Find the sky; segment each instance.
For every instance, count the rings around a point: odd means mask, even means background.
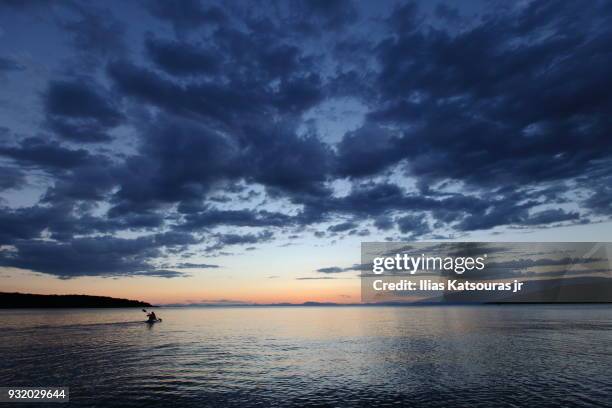
[[[612,75],[612,3],[555,1],[369,2],[308,0],[259,2],[159,1],[4,1],[0,2],[0,290],[39,293],[78,293],[126,297],[158,303],[360,301],[360,279],[351,266],[359,262],[361,241],[610,241],[612,206]]]

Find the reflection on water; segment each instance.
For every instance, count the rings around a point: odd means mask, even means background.
[[[0,311],[0,386],[70,386],[71,406],[237,406],[462,406],[610,406],[612,388],[612,309],[608,306],[531,306],[417,307],[314,307],[188,308],[159,309],[162,324],[144,325],[144,313],[133,309],[108,310]]]

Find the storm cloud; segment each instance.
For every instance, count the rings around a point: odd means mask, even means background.
[[[431,239],[439,236],[516,228],[528,230],[609,220],[612,172],[612,79],[611,75],[612,8],[606,1],[593,1],[587,8],[577,3],[550,0],[507,5],[489,14],[483,5],[468,11],[442,2],[432,9],[411,1],[376,9],[350,1],[302,1],[242,7],[192,0],[176,4],[163,1],[136,3],[125,12],[109,4],[92,7],[80,2],[49,7],[53,35],[23,43],[35,65],[53,67],[34,80],[21,78],[12,84],[14,103],[3,99],[0,110],[4,122],[0,144],[0,265],[36,271],[64,278],[83,276],[153,276],[171,278],[184,276],[182,268],[215,268],[217,264],[182,258],[186,254],[211,255],[229,247],[239,250],[266,243],[287,244],[297,232],[319,241],[371,234],[372,241],[391,238]],[[0,74],[13,77],[30,75],[22,56],[0,55]],[[5,16],[26,16],[42,7],[6,7]],[[352,268],[321,268],[320,273],[339,273]],[[20,107],[22,90],[27,108]],[[8,20],[2,29],[12,30]]]

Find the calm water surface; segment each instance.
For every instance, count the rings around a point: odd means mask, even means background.
[[[70,406],[154,407],[159,406],[238,407],[263,406],[413,406],[436,407],[549,406],[612,406],[612,308],[608,306],[538,306],[428,307],[276,307],[230,308],[172,308],[155,310],[164,322],[150,326],[142,322],[145,314],[135,309],[96,310],[22,310],[0,311],[0,386],[70,386]]]

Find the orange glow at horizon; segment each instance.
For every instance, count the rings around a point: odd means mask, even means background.
[[[253,277],[246,279],[234,280],[200,275],[193,278],[175,278],[171,279],[147,277],[126,277],[116,278],[84,277],[69,279],[62,279],[11,268],[0,268],[0,291],[45,294],[79,294],[133,299],[161,305],[176,303],[217,303],[221,301],[229,301],[266,304],[271,303],[302,303],[310,301],[317,302],[356,303],[360,301],[360,279],[352,278],[315,280],[299,280],[289,277],[283,277],[274,279]]]

